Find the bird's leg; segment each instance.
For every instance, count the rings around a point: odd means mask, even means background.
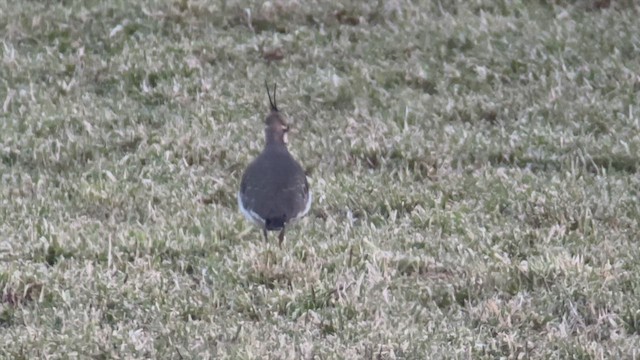
[[[271,252],[269,250],[268,237],[268,233],[266,229],[266,227],[264,227],[263,229],[263,233],[265,240],[266,245],[267,243],[267,250],[264,254],[265,265],[268,269],[270,266],[270,256]]]
[[[282,243],[284,239],[285,231],[285,229],[284,226],[279,234],[278,238],[279,240],[279,246],[282,247]]]

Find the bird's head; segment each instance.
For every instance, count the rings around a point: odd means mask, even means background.
[[[265,80],[265,84],[267,91],[271,108],[269,115],[265,118],[265,135],[267,144],[273,143],[278,144],[287,144],[287,132],[289,131],[289,127],[283,115],[278,109],[276,103],[276,86],[274,83],[273,99],[271,96],[268,85],[267,85]]]

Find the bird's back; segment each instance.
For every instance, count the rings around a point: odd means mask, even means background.
[[[282,228],[284,224],[304,213],[308,207],[309,191],[306,176],[302,168],[285,148],[271,148],[267,147],[248,167],[241,180],[240,195],[244,207],[258,215],[263,219],[268,230]]]

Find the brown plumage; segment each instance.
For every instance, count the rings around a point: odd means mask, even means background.
[[[271,107],[271,111],[265,120],[265,147],[258,157],[252,161],[243,174],[238,195],[238,203],[241,211],[248,220],[262,228],[266,242],[268,231],[279,231],[279,244],[284,240],[285,226],[305,215],[310,209],[311,195],[305,173],[300,165],[288,151],[286,138],[289,127],[276,106],[275,95],[276,88],[274,84],[274,95],[272,101],[268,86],[267,90]]]

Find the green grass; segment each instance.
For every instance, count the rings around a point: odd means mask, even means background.
[[[8,359],[58,358],[401,359],[444,358],[474,359],[633,358],[640,356],[640,103],[640,8],[632,1],[471,1],[309,2],[280,0],[267,3],[240,1],[69,1],[0,1],[0,357]],[[240,216],[235,198],[242,170],[263,146],[262,121],[268,109],[264,80],[278,83],[278,103],[292,122],[291,150],[308,171],[315,199],[310,216],[290,229],[282,249],[273,234],[269,244]]]

